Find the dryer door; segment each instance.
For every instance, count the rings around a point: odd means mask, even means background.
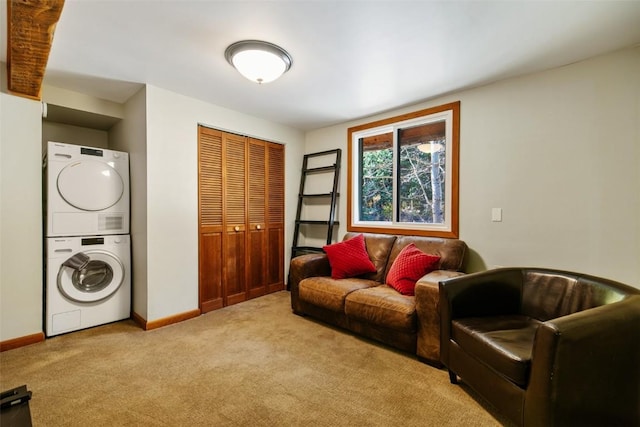
[[[72,300],[77,302],[86,303],[99,301],[104,299],[116,292],[123,282],[124,274],[124,267],[120,260],[112,254],[106,251],[98,250],[89,250],[81,253],[89,257],[88,262],[83,266],[77,269],[62,265],[58,273],[57,284],[59,289],[63,295]]]
[[[87,211],[100,211],[108,208],[116,204],[122,196],[124,191],[124,182],[119,173],[107,163],[88,160],[84,160],[69,164],[60,172],[57,178],[57,189],[62,198],[73,207]]]

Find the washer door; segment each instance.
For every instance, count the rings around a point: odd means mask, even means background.
[[[57,184],[58,192],[65,201],[75,208],[87,211],[100,211],[115,205],[122,197],[124,190],[124,182],[119,173],[111,166],[103,162],[84,160],[66,165],[57,177]]]
[[[62,294],[73,301],[85,303],[99,301],[108,297],[117,291],[123,282],[124,274],[124,266],[114,255],[108,252],[100,250],[90,250],[82,253],[89,257],[89,262],[82,268],[76,269],[62,265],[59,270],[57,283],[59,289]]]

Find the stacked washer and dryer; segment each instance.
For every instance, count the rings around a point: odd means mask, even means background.
[[[47,337],[129,318],[131,307],[131,257],[129,227],[130,206],[129,187],[129,153],[55,142],[48,142],[44,176],[46,184],[46,272],[45,297],[45,327]]]

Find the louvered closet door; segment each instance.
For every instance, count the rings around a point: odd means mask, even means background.
[[[199,227],[200,309],[205,312],[269,293],[284,289],[284,146],[202,127],[199,127]]]
[[[273,143],[267,143],[267,230],[267,239],[268,243],[267,256],[267,292],[274,292],[284,289],[284,218],[285,214],[284,199],[284,176],[285,156],[284,145]]]
[[[203,313],[223,307],[222,270],[223,213],[222,168],[222,132],[200,127],[199,132],[199,287],[200,308]]]
[[[250,138],[248,142],[248,184],[247,188],[248,198],[248,212],[249,216],[248,227],[248,290],[249,298],[254,298],[263,295],[267,292],[266,279],[267,275],[266,264],[268,257],[266,218],[266,155],[265,142]]]
[[[225,175],[224,186],[224,200],[225,236],[223,245],[224,259],[224,287],[225,305],[230,305],[246,300],[247,288],[246,229],[247,218],[246,197],[246,153],[247,149],[246,138],[238,135],[225,133],[223,139],[223,158]]]

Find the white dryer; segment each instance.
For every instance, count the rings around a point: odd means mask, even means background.
[[[47,237],[121,234],[129,234],[129,153],[54,142],[49,142],[45,164],[47,233]]]
[[[129,318],[131,309],[130,242],[130,235],[109,235],[105,236],[62,237],[47,238],[47,264],[45,302],[45,317],[46,335],[50,337],[56,335]]]

